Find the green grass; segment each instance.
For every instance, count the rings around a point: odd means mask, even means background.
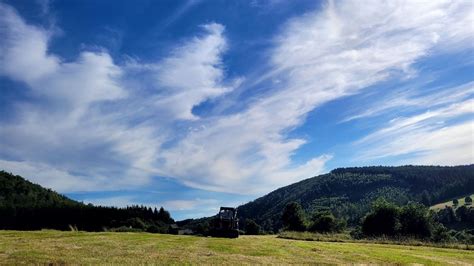
[[[193,236],[182,236],[141,233],[116,233],[108,232],[100,233],[48,231],[31,232],[9,231],[0,231],[0,264],[105,264],[187,264],[248,264],[327,263],[331,264],[352,263],[387,263],[408,264],[419,263],[429,265],[462,264],[472,264],[474,260],[474,251],[461,250],[430,247],[359,243],[346,243],[292,240],[284,239],[273,236],[243,236],[237,239],[210,238]]]
[[[431,206],[430,209],[435,210],[439,210],[445,208],[445,206],[448,206],[453,207],[453,201],[451,200],[449,201],[448,201]],[[467,196],[462,197],[458,198],[459,203],[457,206],[457,207],[464,206],[465,204],[465,197]],[[473,200],[474,198],[474,194],[471,194],[470,196]],[[472,207],[472,205],[467,205],[468,207]]]
[[[423,241],[418,239],[411,238],[405,237],[391,238],[383,237],[369,238],[355,239],[350,236],[349,232],[323,234],[325,233],[303,232],[287,231],[283,231],[277,236],[280,238],[298,240],[312,241],[335,242],[355,243],[368,244],[388,244],[392,245],[413,246],[422,246],[457,249],[461,249],[474,251],[474,246],[467,244],[452,242],[454,243],[439,243]]]

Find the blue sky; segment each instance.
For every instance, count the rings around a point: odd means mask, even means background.
[[[0,167],[79,200],[96,204],[122,206],[136,204],[166,207],[176,219],[212,215],[220,205],[237,206],[285,185],[341,167],[349,166],[414,164],[447,165],[469,164],[474,162],[474,35],[473,6],[471,1],[283,1],[276,0],[220,1],[46,1],[0,1]]]

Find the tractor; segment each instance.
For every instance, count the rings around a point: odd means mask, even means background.
[[[230,207],[221,207],[219,212],[216,216],[212,221],[211,226],[210,235],[214,237],[238,238],[239,235],[238,226],[237,209]]]

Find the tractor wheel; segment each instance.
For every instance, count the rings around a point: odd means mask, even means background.
[[[231,230],[229,233],[229,237],[232,238],[237,238],[239,237],[239,233],[238,230]]]

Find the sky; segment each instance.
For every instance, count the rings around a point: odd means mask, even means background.
[[[176,220],[214,215],[220,206],[238,206],[283,186],[341,167],[377,165],[457,165],[474,163],[474,5],[470,0],[434,1],[379,1],[254,0],[242,1],[213,0],[111,1],[0,0],[0,168],[83,202],[111,206],[141,205],[165,207]]]

